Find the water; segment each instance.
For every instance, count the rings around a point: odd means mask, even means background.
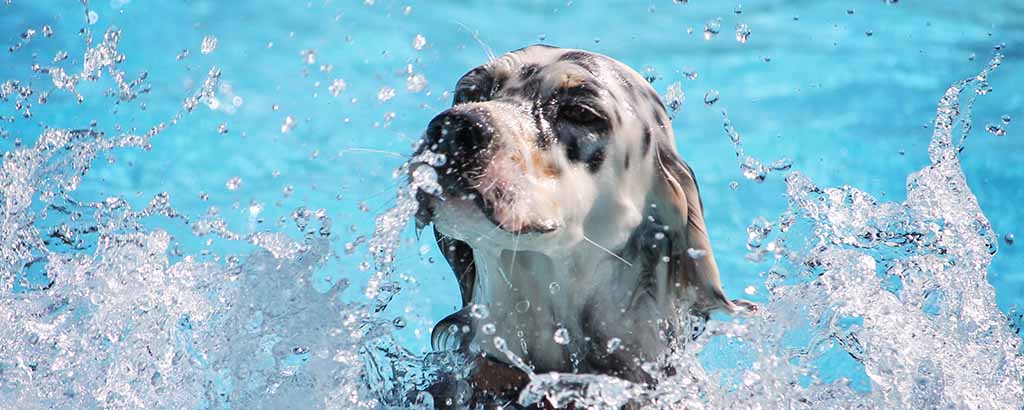
[[[883,408],[1004,408],[1022,398],[1018,306],[1024,302],[1019,246],[1012,239],[1022,228],[1018,129],[1024,90],[1019,58],[1024,32],[1013,20],[1024,11],[1016,2],[870,3],[851,5],[666,1],[605,7],[583,2],[442,5],[398,2],[135,2],[124,0],[78,3],[11,1],[0,6],[7,47],[0,70],[3,219],[0,228],[0,408],[405,408],[430,402],[417,392],[461,358],[427,352],[431,327],[461,304],[454,279],[429,238],[417,236],[409,190],[432,187],[429,169],[421,168],[410,189],[402,167],[428,120],[451,102],[446,91],[466,69],[486,61],[486,46],[498,53],[538,41],[606,53],[649,75],[672,108],[680,151],[698,175],[726,292],[760,302],[761,314],[747,318],[715,317],[670,360],[677,370],[651,392],[613,379],[579,375],[537,375],[521,401],[551,398],[610,405],[632,398],[657,397],[662,408],[848,407]],[[1003,67],[977,78],[999,47]]]

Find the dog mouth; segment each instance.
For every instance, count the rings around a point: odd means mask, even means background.
[[[500,217],[503,211],[502,205],[497,205],[486,199],[478,190],[470,190],[465,193],[454,193],[457,195],[446,197],[440,197],[420,190],[416,194],[416,199],[419,204],[415,217],[418,230],[434,222],[438,207],[443,207],[447,201],[458,200],[471,202],[476,209],[480,211],[489,222],[499,229],[514,235],[537,234],[544,234],[553,232],[558,229],[558,224],[553,221],[521,221],[517,223]]]

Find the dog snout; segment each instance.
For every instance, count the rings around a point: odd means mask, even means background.
[[[488,120],[488,116],[480,108],[468,110],[454,108],[445,111],[437,116],[429,123],[426,134],[426,143],[436,152],[445,154],[455,161],[459,162],[473,159],[480,156],[489,146],[493,138],[494,130]]]

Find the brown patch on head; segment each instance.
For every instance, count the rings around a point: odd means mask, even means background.
[[[584,84],[587,79],[571,70],[568,70],[562,75],[558,84],[559,88],[565,89],[577,87]]]
[[[534,151],[531,156],[533,168],[537,170],[541,176],[549,178],[558,178],[561,174],[561,170],[554,162],[549,160],[545,155],[538,151]]]

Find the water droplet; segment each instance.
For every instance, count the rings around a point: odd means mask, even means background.
[[[227,134],[228,132],[228,128],[226,124],[227,123],[223,123],[219,124],[217,129],[218,133],[223,134]]]
[[[692,248],[688,248],[687,253],[688,257],[694,260],[700,259],[707,255],[707,251],[705,250]]]
[[[426,245],[421,245],[419,248],[419,254],[421,255],[425,255],[429,253],[430,252],[430,248]]]
[[[472,304],[470,310],[470,315],[474,318],[479,320],[486,319],[489,315],[489,310],[486,305],[478,304]]]
[[[407,324],[405,319],[404,318],[399,316],[400,317],[395,317],[392,322],[394,327],[397,329],[401,329],[405,328]]]
[[[736,181],[730,181],[728,185],[730,189],[734,190],[734,191],[738,189],[739,187],[739,183]]]
[[[1006,130],[1003,128],[993,124],[988,124],[986,127],[986,131],[987,131],[992,134],[998,136],[1003,136],[1006,134]]]
[[[657,232],[654,234],[654,238],[659,241],[664,239],[665,238],[665,234],[662,232]]]
[[[695,80],[698,78],[699,74],[695,69],[689,68],[684,68],[682,72],[682,73],[686,78],[688,80]]]
[[[93,10],[89,10],[87,14],[87,21],[89,25],[93,25],[97,23],[99,18],[98,14],[94,11]]]
[[[363,212],[369,212],[370,210],[370,208],[366,202],[360,202],[358,205],[358,209]]]
[[[394,97],[396,93],[394,89],[390,87],[384,86],[386,87],[382,87],[378,90],[377,97],[378,101],[382,102],[386,102]]]
[[[231,178],[226,182],[226,186],[229,191],[234,191],[241,187],[242,182],[242,178],[236,176]]]
[[[54,33],[52,27],[49,25],[44,25],[42,28],[42,34],[46,37],[52,37]]]
[[[848,10],[846,11],[848,15],[852,15],[855,14],[855,9],[851,8],[850,9],[846,9]]]
[[[521,313],[525,313],[529,310],[530,306],[530,304],[529,300],[524,299],[516,303],[515,308],[516,312]]]
[[[873,36],[873,31],[869,30],[867,30],[866,32],[865,30],[865,34],[868,38],[869,37]]]
[[[753,295],[756,293],[757,289],[753,286],[746,286],[748,287],[744,288],[744,293],[748,295]]]
[[[300,55],[302,56],[304,61],[308,66],[316,63],[317,55],[316,50],[307,49],[309,50],[304,50],[300,51]]]
[[[556,282],[551,282],[549,285],[549,292],[554,295],[558,293],[560,289],[560,285]]]
[[[289,133],[296,125],[295,119],[291,116],[286,116],[281,125],[280,130],[281,133]]]
[[[1008,245],[1013,245],[1015,240],[1015,235],[1012,233],[1006,233],[1004,237],[1004,242]]]
[[[427,83],[426,77],[421,74],[414,74],[407,77],[406,82],[406,87],[407,91],[414,93],[420,92],[426,87]]]
[[[364,272],[369,270],[370,269],[370,265],[367,261],[363,261],[359,266],[359,270]]]
[[[218,44],[218,37],[211,35],[207,35],[202,39],[201,48],[201,53],[205,55],[212,53],[216,48]]]
[[[738,42],[742,43],[746,43],[751,33],[751,31],[748,25],[744,23],[740,23],[736,25],[735,35]]]
[[[415,50],[422,50],[426,44],[426,38],[421,34],[416,34],[413,41],[412,46]]]
[[[294,190],[293,186],[289,185],[286,185],[283,189],[281,194],[285,197],[289,197],[293,194]]]
[[[496,326],[492,323],[486,323],[488,324],[484,324],[481,328],[482,333],[486,335],[493,335],[496,331]]]
[[[719,99],[719,92],[714,89],[709,89],[706,93],[704,99],[704,103],[709,106],[714,105]]]
[[[789,170],[792,166],[792,160],[788,157],[783,157],[771,163],[770,168],[773,170],[780,171]]]
[[[1011,121],[1011,116],[1007,114],[1005,114],[1001,116],[1001,120],[1004,125],[1008,125]]]
[[[685,100],[685,94],[679,81],[676,81],[668,87],[665,96],[666,104],[673,114],[679,111]]]
[[[621,346],[622,342],[620,338],[612,338],[607,341],[606,346],[606,350],[609,354],[613,353],[618,350]]]
[[[704,27],[704,39],[709,40],[715,36],[720,32],[721,18],[716,18],[707,22]]]
[[[337,97],[345,91],[347,87],[347,83],[342,78],[338,78],[333,80],[331,84],[328,88],[329,91],[333,96]]]
[[[554,331],[553,339],[557,344],[562,345],[566,345],[570,343],[570,338],[568,330],[562,327],[560,327]]]

